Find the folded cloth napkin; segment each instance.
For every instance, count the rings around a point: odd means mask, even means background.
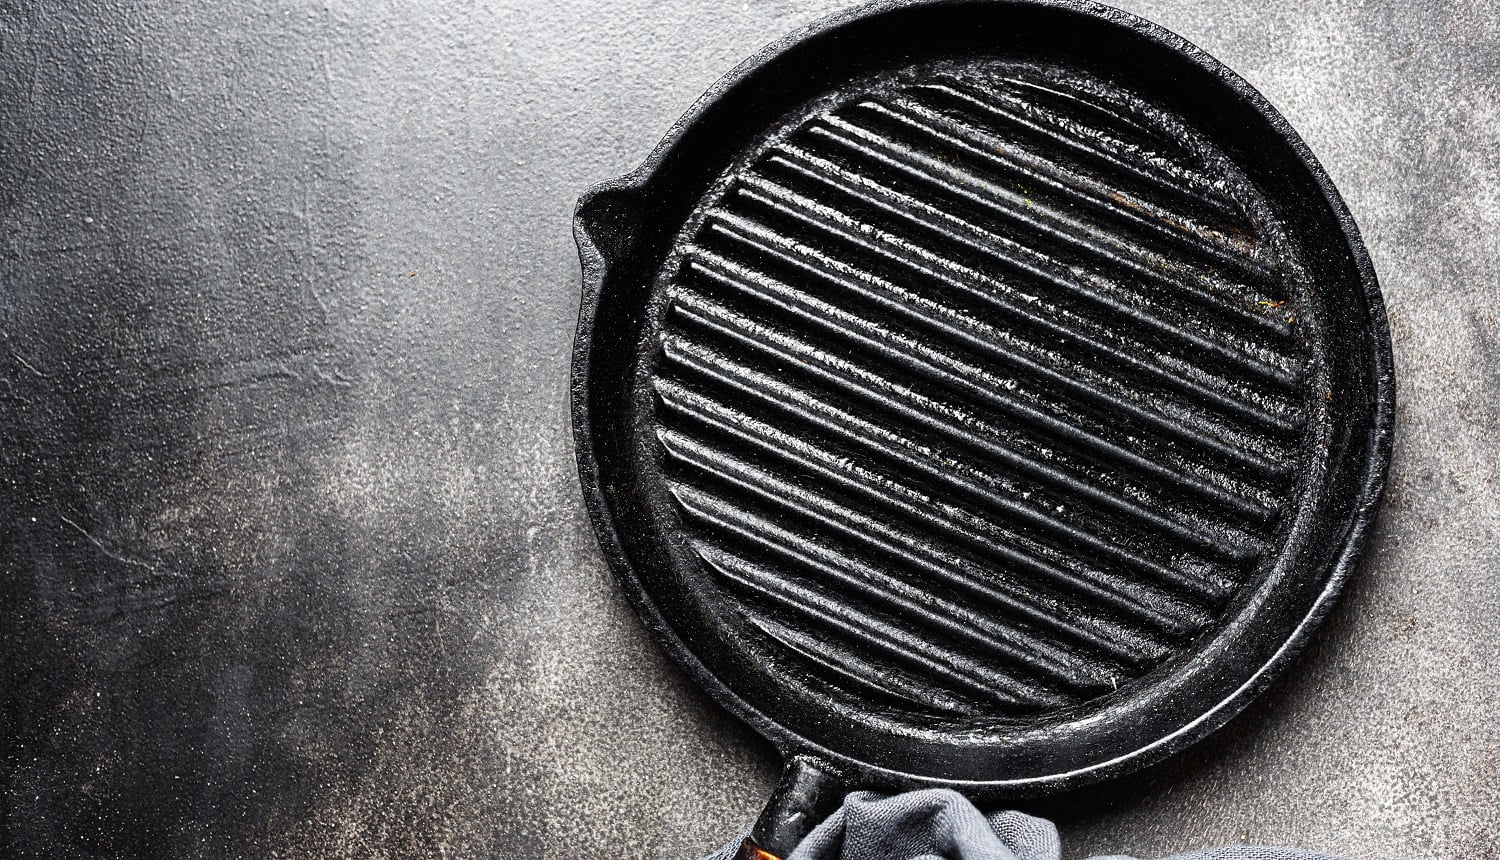
[[[1010,810],[984,815],[959,793],[944,789],[928,789],[886,797],[868,792],[852,792],[836,812],[816,827],[785,860],[1060,860],[1061,848],[1056,827],[1049,821]],[[1325,855],[1284,848],[1241,846],[1209,849],[1177,855],[1170,860],[1336,860]],[[743,835],[710,856],[705,860],[733,860]],[[1093,860],[1131,860],[1121,854]]]

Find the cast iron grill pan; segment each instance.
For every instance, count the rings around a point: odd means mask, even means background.
[[[589,509],[614,569],[652,631],[689,673],[796,762],[756,833],[768,850],[787,850],[817,810],[803,808],[850,788],[951,785],[983,797],[1014,797],[1066,788],[1152,761],[1218,726],[1269,682],[1338,592],[1377,501],[1389,450],[1391,360],[1377,285],[1345,209],[1308,152],[1279,116],[1243,82],[1177,37],[1108,9],[1053,4],[889,4],[817,27],[768,51],[712,90],[638,173],[589,192],[577,215],[586,286],[575,366],[575,428]]]

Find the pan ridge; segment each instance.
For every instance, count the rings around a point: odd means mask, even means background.
[[[1112,694],[1183,653],[1258,573],[1296,490],[1285,478],[1311,436],[1299,384],[1312,360],[1294,320],[1304,286],[1280,224],[1224,154],[1121,87],[1057,67],[984,60],[931,64],[861,80],[805,108],[735,161],[677,239],[663,279],[662,347],[650,369],[661,463],[685,530],[726,605],[808,671],[807,684],[890,701],[911,720],[1044,713]]]

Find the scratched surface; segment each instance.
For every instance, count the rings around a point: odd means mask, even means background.
[[[630,0],[603,12],[574,0],[445,5],[336,2],[148,6],[97,1],[66,4],[0,2],[0,697],[0,852],[9,856],[311,856],[696,857],[753,817],[775,774],[773,755],[664,663],[612,586],[581,512],[565,415],[567,364],[579,285],[568,217],[579,190],[632,168],[706,85],[760,45],[842,3]],[[1392,315],[1401,409],[1390,495],[1361,580],[1290,677],[1217,736],[1139,778],[1037,807],[1060,819],[1068,856],[1119,850],[1146,856],[1225,841],[1288,843],[1365,858],[1495,857],[1494,822],[1500,819],[1499,638],[1493,570],[1500,566],[1500,314],[1500,8],[1491,3],[1286,2],[1266,12],[1239,2],[1124,2],[1202,46],[1257,85],[1310,142],[1364,230]]]

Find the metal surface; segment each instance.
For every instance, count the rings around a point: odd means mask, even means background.
[[[4,400],[0,623],[4,854],[26,856],[610,856],[693,857],[743,831],[776,781],[773,751],[691,686],[648,639],[607,572],[579,504],[566,416],[568,360],[579,294],[570,218],[577,190],[626,171],[726,68],[792,28],[845,6],[836,2],[582,3],[0,4],[0,395]],[[1306,139],[1356,214],[1391,312],[1401,414],[1388,499],[1364,569],[1292,675],[1218,733],[1138,778],[1056,808],[1070,857],[1123,850],[1143,857],[1231,841],[1293,844],[1371,860],[1487,855],[1497,817],[1495,589],[1500,382],[1500,177],[1495,4],[1120,1],[1202,46],[1262,90]],[[163,584],[118,617],[87,612],[84,595],[148,576]]]
[[[715,85],[635,174],[586,193],[576,216],[585,285],[575,366],[574,420],[584,492],[606,555],[651,632],[696,681],[784,751],[826,759],[848,789],[951,785],[989,802],[1034,797],[1133,770],[1178,750],[1220,725],[1272,680],[1331,607],[1375,514],[1390,453],[1392,379],[1385,314],[1368,260],[1341,200],[1281,118],[1238,78],[1173,35],[1126,15],[1068,3],[884,3],[787,38]],[[766,849],[787,853],[799,834],[777,833]]]

